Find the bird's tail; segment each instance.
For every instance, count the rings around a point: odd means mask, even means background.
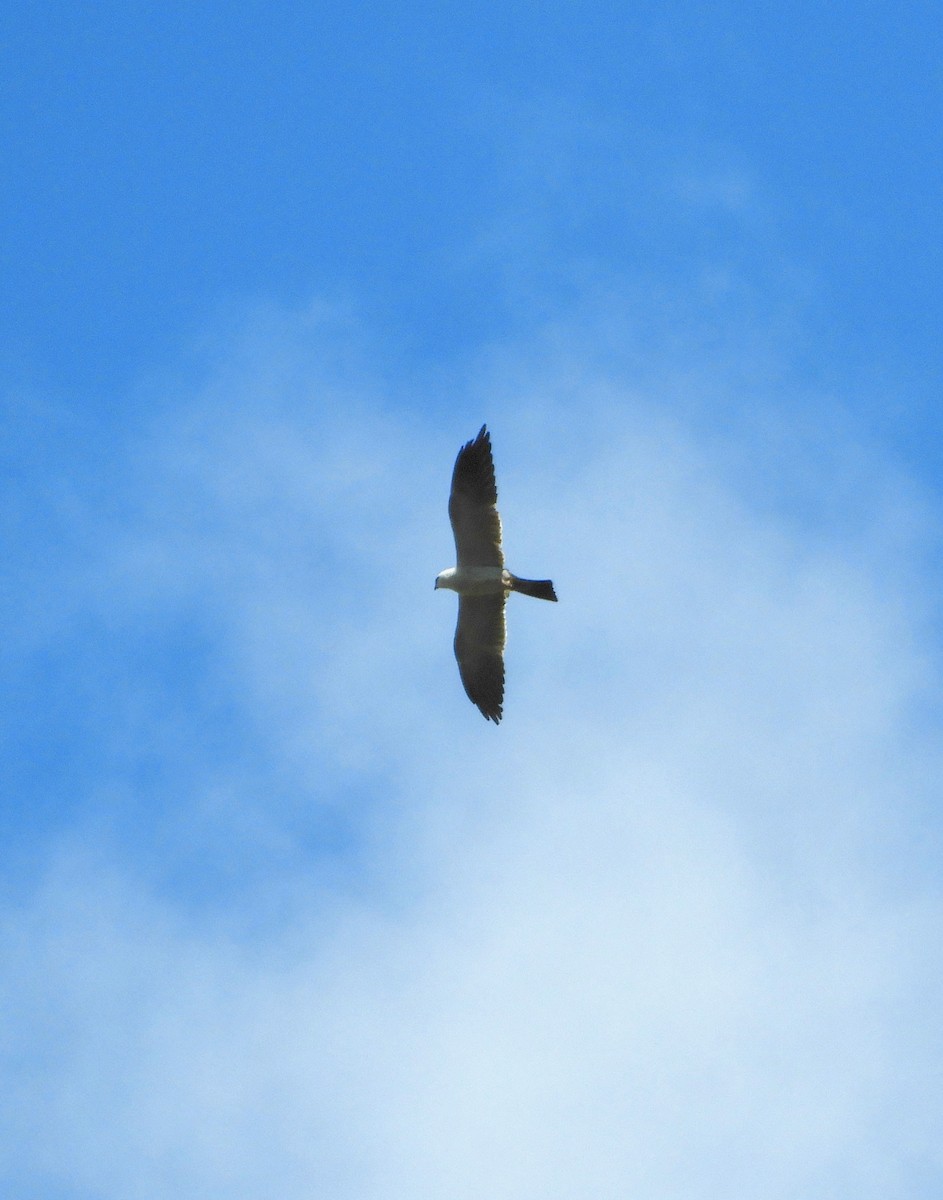
[[[557,598],[552,581],[548,580],[531,580],[519,578],[510,573],[510,590],[518,592],[533,597],[556,602]]]

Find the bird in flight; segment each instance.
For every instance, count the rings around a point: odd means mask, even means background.
[[[497,492],[490,437],[484,424],[476,437],[460,448],[453,472],[449,505],[449,514],[455,540],[457,565],[441,572],[435,579],[435,588],[451,589],[460,595],[454,650],[465,692],[487,720],[501,722],[504,691],[505,602],[512,591],[554,602],[558,601],[551,580],[536,581],[519,578],[504,567],[501,521],[497,509]]]

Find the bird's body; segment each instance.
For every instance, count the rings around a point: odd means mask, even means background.
[[[510,572],[503,568],[488,566],[466,566],[449,568],[439,574],[436,580],[436,587],[453,590],[462,595],[484,595],[504,592],[509,589]]]
[[[462,682],[469,697],[487,719],[498,723],[502,717],[504,688],[505,602],[511,590],[553,602],[557,599],[551,580],[523,580],[504,568],[501,521],[496,508],[497,494],[489,433],[484,425],[475,438],[464,445],[458,455],[453,472],[449,511],[456,547],[457,565],[438,574],[434,586],[459,593],[459,613],[454,645]]]

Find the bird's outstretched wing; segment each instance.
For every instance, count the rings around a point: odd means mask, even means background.
[[[504,662],[503,655],[506,637],[505,618],[505,593],[477,596],[462,595],[459,599],[459,611],[454,643],[454,648],[462,682],[468,696],[487,719],[499,723],[502,716],[504,688]]]
[[[463,446],[457,457],[453,473],[449,503],[449,513],[455,541],[457,566],[492,566],[503,567],[504,561],[501,545],[501,521],[496,507],[497,493],[490,439],[486,426],[482,426],[477,436]]]

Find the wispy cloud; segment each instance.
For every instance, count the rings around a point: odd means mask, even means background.
[[[94,806],[79,794],[41,841],[34,880],[20,880],[3,912],[5,1179],[94,1196],[481,1197],[915,1196],[943,1171],[929,1114],[939,1110],[940,878],[914,848],[940,832],[928,819],[937,742],[916,710],[939,671],[925,625],[919,550],[928,514],[872,447],[834,440],[824,463],[866,458],[856,515],[819,523],[794,495],[833,497],[834,471],[803,468],[778,498],[757,481],[788,472],[779,444],[730,403],[722,426],[675,402],[678,373],[567,352],[539,372],[540,350],[518,356],[513,388],[496,386],[491,362],[460,400],[493,424],[509,555],[556,578],[560,606],[511,605],[507,718],[499,731],[483,723],[462,695],[450,650],[453,608],[430,584],[451,553],[444,501],[452,454],[473,428],[444,429],[391,405],[376,379],[345,389],[323,368],[311,325],[286,319],[278,336],[249,338],[210,382],[126,443],[108,502],[82,510],[92,556],[57,638],[59,686],[68,687],[82,639],[116,627],[114,690],[88,718],[103,750]],[[715,364],[704,370],[717,397],[730,385]]]

